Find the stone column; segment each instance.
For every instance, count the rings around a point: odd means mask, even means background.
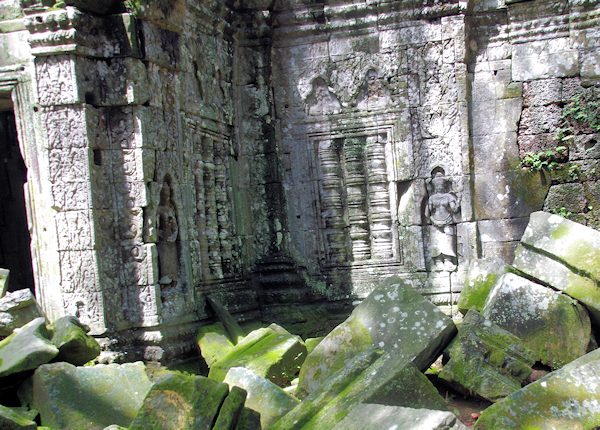
[[[329,140],[323,140],[318,142],[318,157],[320,165],[320,177],[321,215],[324,225],[324,229],[326,252],[328,262],[333,264],[346,262],[348,258],[343,204],[342,191],[343,184],[342,181],[340,161],[335,141]]]

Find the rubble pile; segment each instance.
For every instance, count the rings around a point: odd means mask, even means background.
[[[0,329],[9,334],[0,343],[0,377],[5,391],[17,391],[20,404],[0,406],[0,428],[19,429],[51,428],[56,429],[271,429],[275,430],[312,429],[450,429],[595,428],[600,426],[600,352],[593,334],[600,314],[600,233],[556,215],[534,212],[511,266],[492,260],[473,261],[458,306],[463,317],[452,320],[400,277],[383,278],[373,292],[357,306],[349,317],[323,338],[304,340],[275,324],[246,332],[215,298],[207,299],[219,321],[200,328],[196,341],[209,370],[207,377],[163,369],[149,373],[144,363],[89,365],[100,353],[100,347],[77,319],[68,316],[48,325],[33,297],[24,292],[7,293],[0,301]],[[487,405],[469,417],[443,391],[453,390],[455,396],[479,399]]]

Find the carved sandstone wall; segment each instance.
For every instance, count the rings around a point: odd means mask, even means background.
[[[597,198],[597,133],[581,128],[567,156],[586,176],[534,174],[518,165],[525,152],[554,147],[554,133],[565,105],[579,92],[594,92],[600,78],[598,1],[455,1],[312,1],[290,0],[264,1],[160,0],[129,11],[118,1],[67,1],[67,8],[54,9],[51,2],[0,0],[0,93],[12,96],[22,150],[28,170],[27,192],[37,295],[50,316],[77,314],[111,349],[130,351],[130,357],[161,359],[187,350],[197,325],[211,317],[205,308],[205,294],[217,294],[240,319],[266,318],[308,333],[334,322],[352,300],[368,295],[376,278],[399,273],[451,312],[470,259],[485,256],[509,259],[532,211],[574,204],[585,221],[599,219],[592,199]],[[554,196],[584,196],[569,203]]]

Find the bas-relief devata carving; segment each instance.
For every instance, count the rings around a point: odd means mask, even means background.
[[[460,203],[461,195],[452,191],[452,183],[450,179],[444,176],[443,170],[434,170],[432,177],[427,182],[427,186],[429,195],[425,209],[425,216],[428,223],[430,223],[430,241],[429,245],[431,254],[431,268],[435,271],[452,271],[456,269],[457,265],[457,241],[455,217],[460,212]]]
[[[174,204],[171,195],[171,187],[168,181],[165,179],[160,192],[160,199],[157,211],[158,242],[157,242],[159,266],[159,283],[162,285],[170,285],[177,282],[179,275],[179,256],[177,240],[179,235],[179,228]]]

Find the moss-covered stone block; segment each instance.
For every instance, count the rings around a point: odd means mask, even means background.
[[[37,429],[37,425],[34,421],[27,417],[21,414],[13,408],[11,408],[0,405],[0,429],[7,430],[33,430]]]
[[[216,362],[224,357],[233,349],[234,345],[231,341],[222,323],[216,323],[203,326],[199,329],[196,341],[199,347],[202,356],[206,362],[206,364],[210,367]]]
[[[152,384],[146,374],[144,364],[139,362],[120,365],[115,364],[78,367],[63,362],[43,365],[38,368],[32,377],[33,389],[32,406],[40,412],[41,424],[51,428],[100,430],[112,424],[128,427],[138,412]]]
[[[301,338],[291,334],[277,324],[273,324],[268,327],[256,330],[243,339],[226,355],[214,363],[209,372],[209,377],[218,381],[223,381],[229,369],[233,367],[245,367],[281,386],[287,385],[297,374],[306,356],[306,348]]]
[[[156,381],[146,396],[138,413],[130,426],[130,430],[170,430],[190,428],[210,430],[218,417],[219,411],[228,393],[228,389],[226,385],[201,376],[193,376],[172,372],[168,372]]]
[[[546,255],[522,244],[519,244],[516,249],[513,264],[514,268],[529,277],[538,280],[567,295],[577,300],[585,305],[591,317],[596,324],[600,324],[600,289],[596,281],[572,270],[569,266],[563,264],[557,260],[553,259]]]
[[[60,352],[49,340],[49,333],[46,328],[44,318],[37,318],[27,324],[19,329],[15,330],[10,336],[0,342],[0,377],[2,377],[37,368],[37,367],[50,361]]]
[[[31,291],[27,289],[20,290],[6,293],[4,297],[0,298],[0,336],[7,336],[11,334],[13,330],[24,325],[37,318],[44,316]]]
[[[412,408],[366,403],[361,403],[352,409],[348,415],[333,428],[333,430],[380,430],[384,429],[407,430],[421,429],[452,430],[466,430],[469,428],[461,423],[453,413],[448,411],[433,410],[425,408]]]
[[[346,378],[338,380],[334,378],[330,379],[330,383],[319,392],[312,393],[308,396],[295,408],[274,424],[273,430],[310,429],[332,429],[349,414],[351,410],[359,404],[372,402],[372,399],[382,403],[393,403],[398,401],[388,388],[397,381],[404,381],[403,386],[408,387],[422,384],[422,380],[415,378],[416,374],[410,367],[417,370],[410,361],[406,361],[402,355],[386,352],[365,369],[353,378]],[[424,398],[419,399],[415,398],[415,403],[422,402]],[[402,402],[411,401],[406,396]]]
[[[246,334],[237,321],[215,297],[208,296],[207,301],[213,311],[222,324],[230,340],[234,344],[236,344],[246,336]]]
[[[393,276],[382,282],[352,313],[349,318],[337,327],[319,343],[307,357],[301,370],[297,394],[302,398],[325,387],[326,380],[338,371],[342,369],[358,354],[372,348],[378,348],[397,356],[406,363],[413,362],[420,370],[424,370],[434,361],[438,354],[448,343],[456,331],[454,324],[450,318],[401,279]]]
[[[261,430],[261,418],[259,413],[255,411],[248,408],[244,408],[241,414],[237,424],[235,428],[237,430]]]
[[[507,272],[507,266],[502,260],[496,259],[480,259],[472,261],[469,267],[463,288],[460,294],[457,305],[460,312],[464,315],[470,309],[474,309],[481,312],[491,289],[501,275]]]
[[[101,349],[97,341],[92,337],[87,335],[89,328],[80,323],[77,318],[70,316],[65,316],[54,322],[51,327],[53,334],[51,341],[59,350],[59,354],[54,361],[64,361],[77,366],[83,365],[97,357],[100,353]]]
[[[586,310],[576,301],[566,295],[511,273],[502,276],[489,295],[482,314],[487,319],[520,338],[526,347],[534,351],[538,360],[554,369],[558,368],[585,354],[591,339],[591,323]]]
[[[213,427],[213,430],[234,430],[243,410],[247,395],[246,391],[236,386],[232,386],[229,394],[226,398],[221,407],[216,421]]]
[[[581,357],[514,393],[484,410],[474,426],[475,430],[518,429],[591,429],[600,426],[600,348]]]
[[[305,339],[305,343],[307,350],[307,354],[310,354],[316,347],[324,338],[323,335],[322,337],[310,338]]]
[[[471,394],[475,394],[493,402],[505,397],[520,389],[522,384],[531,373],[531,367],[535,362],[537,355],[526,347],[519,338],[482,317],[476,310],[471,309],[466,315],[462,323],[458,327],[458,334],[444,353],[450,358],[438,376],[452,384],[457,385],[463,390]]]
[[[240,367],[234,367],[229,370],[225,378],[224,382],[232,386],[236,386],[243,389],[247,392],[246,407],[260,413],[260,425],[265,429],[292,409],[299,403],[299,400],[288,394],[278,386],[248,369]]]
[[[531,214],[528,226],[521,240],[524,245],[541,252],[562,263],[571,267],[579,273],[600,283],[600,231],[590,228],[557,215],[544,212],[536,212]]]

